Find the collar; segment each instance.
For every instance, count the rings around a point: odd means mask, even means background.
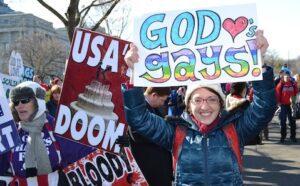
[[[198,126],[201,133],[206,134],[212,130],[212,129],[216,127],[219,122],[220,118],[221,117],[217,117],[211,124],[208,124],[210,125],[204,124],[199,121],[192,115],[191,116],[192,120],[194,121],[197,126]]]

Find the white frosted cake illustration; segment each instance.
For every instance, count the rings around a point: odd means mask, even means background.
[[[84,92],[79,94],[78,97],[77,101],[75,101],[71,103],[71,107],[76,110],[82,110],[86,111],[87,115],[91,117],[98,115],[102,117],[107,120],[112,120],[116,121],[119,117],[113,112],[115,104],[112,101],[112,94],[109,90],[109,85],[107,84],[102,84],[100,81],[96,80],[92,80],[90,84],[85,86],[85,88]]]

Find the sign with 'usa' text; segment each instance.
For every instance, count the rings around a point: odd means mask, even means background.
[[[186,85],[196,81],[200,81],[204,83],[216,83],[246,81],[261,80],[262,74],[260,52],[256,47],[255,37],[255,33],[257,29],[257,23],[256,8],[255,4],[246,4],[242,5],[232,5],[216,7],[192,9],[188,10],[164,11],[149,13],[135,17],[133,42],[137,45],[139,53],[139,61],[134,67],[134,85],[139,86],[173,86]]]

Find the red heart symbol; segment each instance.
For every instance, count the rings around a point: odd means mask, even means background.
[[[231,36],[234,42],[235,37],[240,33],[245,30],[248,24],[248,19],[245,17],[238,17],[235,21],[230,18],[225,19],[222,26]]]

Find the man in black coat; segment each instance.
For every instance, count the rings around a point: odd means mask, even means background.
[[[167,150],[149,141],[134,131],[129,128],[130,144],[131,150],[134,157],[141,170],[150,186],[171,186],[173,178],[172,163],[172,157],[171,153]],[[149,111],[159,116],[164,117],[160,112],[158,108],[163,106],[166,100],[170,93],[170,88],[164,87],[149,87],[144,91],[145,98]]]

